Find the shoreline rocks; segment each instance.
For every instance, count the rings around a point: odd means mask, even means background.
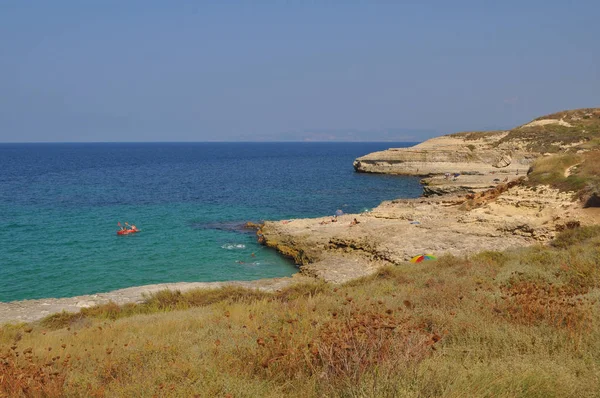
[[[302,274],[319,278],[332,283],[342,283],[371,273],[383,265],[402,265],[414,256],[426,253],[461,255],[466,255],[484,250],[498,251],[550,241],[559,231],[585,223],[579,203],[572,200],[571,195],[548,188],[534,190],[522,185],[522,180],[516,180],[467,197],[458,195],[386,201],[369,213],[343,215],[333,224],[329,218],[299,219],[288,222],[266,222],[261,231],[265,244],[275,248],[283,254],[295,258]],[[352,224],[354,217],[360,223]],[[299,261],[297,253],[303,253]]]

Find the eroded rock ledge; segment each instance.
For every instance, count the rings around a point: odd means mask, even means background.
[[[459,173],[463,175],[514,174],[518,171],[522,173],[526,171],[531,163],[539,154],[529,152],[525,147],[514,142],[506,143],[500,142],[509,132],[487,132],[483,133],[469,133],[449,135],[431,139],[410,148],[393,148],[383,151],[372,153],[355,160],[354,167],[357,172],[379,173],[403,175],[415,175],[428,176],[447,173]]]
[[[388,264],[404,264],[413,256],[426,253],[464,255],[485,250],[500,250],[547,242],[559,231],[586,223],[588,219],[579,203],[572,200],[572,195],[545,187],[534,190],[524,186],[517,180],[482,192],[466,196],[452,196],[386,201],[369,213],[340,216],[337,222],[332,222],[330,217],[313,219],[300,219],[265,223],[260,232],[264,243],[295,259],[303,274],[320,278],[333,283],[342,283],[371,273],[379,267]],[[360,222],[355,225],[351,223],[355,218]]]

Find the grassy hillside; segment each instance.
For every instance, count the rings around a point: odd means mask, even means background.
[[[600,386],[600,226],[566,231],[549,247],[535,247],[507,252],[485,252],[468,258],[444,257],[436,261],[382,269],[378,274],[337,287],[319,283],[297,286],[272,294],[236,288],[180,293],[161,292],[139,305],[108,305],[82,311],[76,315],[56,314],[37,324],[5,326],[0,329],[0,396],[199,396],[204,397],[439,396],[451,397],[516,396],[538,397],[559,396],[597,396]]]
[[[499,144],[510,142],[523,142],[530,151],[540,153],[557,153],[562,152],[573,153],[582,148],[597,148],[600,143],[600,108],[587,108],[560,112],[538,118],[531,123],[512,129],[507,136],[500,140]],[[556,124],[534,125],[538,121],[551,120],[561,121],[566,125]]]
[[[512,129],[507,132],[499,131],[473,132],[463,132],[451,134],[451,136],[468,140],[479,140],[483,138],[491,139],[498,138],[493,145],[497,146],[512,146],[522,148],[534,153],[574,153],[580,150],[600,149],[600,108],[586,108],[560,112],[540,117],[527,124]]]
[[[528,176],[528,183],[530,186],[547,185],[566,191],[572,191],[583,202],[584,206],[600,207],[600,150],[593,150],[585,152],[573,154],[573,153],[558,154],[537,159],[532,166]]]

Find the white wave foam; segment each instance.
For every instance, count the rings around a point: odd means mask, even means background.
[[[245,249],[247,245],[243,244],[225,244],[220,247],[227,250],[234,250]]]

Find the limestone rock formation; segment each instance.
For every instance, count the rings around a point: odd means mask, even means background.
[[[330,282],[341,283],[371,273],[380,266],[388,264],[403,265],[412,257],[423,253],[464,255],[485,250],[501,250],[546,242],[554,237],[556,232],[589,222],[591,218],[570,195],[548,187],[534,190],[523,185],[521,179],[467,197],[451,195],[431,198],[405,199],[384,202],[370,212],[357,215],[343,215],[333,224],[329,218],[307,219],[297,219],[286,222],[266,222],[261,231],[265,244],[294,259],[300,266],[302,274],[323,279]],[[351,223],[354,218],[358,220],[358,224]]]
[[[434,138],[409,148],[393,148],[383,151],[372,153],[354,160],[354,167],[357,172],[363,172],[408,175],[420,175],[427,176],[448,173],[471,174],[481,174],[498,173],[515,174],[517,170],[525,171],[538,155],[527,150],[524,146],[513,143],[499,143],[509,132],[483,132],[481,133],[462,133]]]
[[[570,153],[581,153],[589,150],[593,143],[600,140],[600,108],[587,108],[561,112],[545,116],[508,131],[472,132],[458,133],[431,139],[409,148],[395,148],[373,153],[357,158],[354,163],[354,167],[357,172],[426,176],[423,180],[425,195],[438,195],[452,193],[468,193],[479,192],[495,185],[525,174],[534,160],[540,156],[563,152]]]

